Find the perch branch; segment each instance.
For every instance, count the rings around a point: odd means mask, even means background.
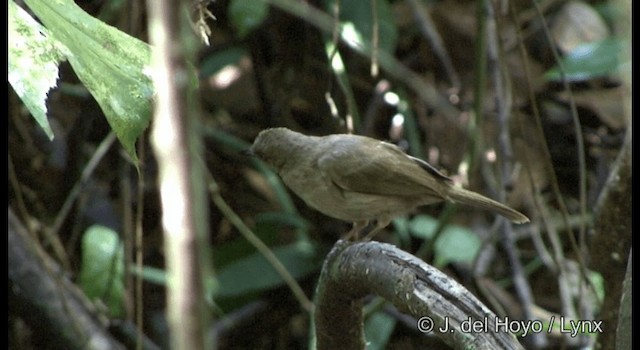
[[[363,327],[362,298],[371,293],[377,294],[391,302],[401,311],[410,314],[426,323],[416,322],[416,328],[430,324],[434,327],[431,332],[449,345],[457,349],[523,349],[515,337],[497,325],[498,318],[471,293],[461,285],[443,273],[413,256],[391,245],[377,242],[365,242],[350,244],[344,241],[338,241],[325,260],[316,294],[315,323],[318,349],[361,349],[365,347]],[[487,326],[487,331],[477,332],[463,332],[462,324],[477,321]],[[445,326],[450,329],[443,332]]]
[[[50,340],[50,348],[83,349],[126,349],[123,345],[113,338],[106,330],[107,321],[99,318],[92,304],[64,274],[60,266],[49,257],[32,238],[10,208],[8,214],[8,255],[9,303],[12,312],[25,320],[38,335]]]

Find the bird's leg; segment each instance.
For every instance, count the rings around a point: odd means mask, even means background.
[[[384,228],[389,225],[389,224],[391,220],[386,218],[378,218],[376,221],[376,225],[363,239],[363,241],[368,241],[372,239],[375,235],[377,233]]]
[[[343,239],[349,241],[353,238],[354,242],[359,240],[359,235],[362,230],[367,227],[368,223],[368,221],[364,220],[362,221],[355,221],[352,228],[347,234],[343,236]]]

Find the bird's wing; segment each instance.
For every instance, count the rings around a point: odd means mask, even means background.
[[[370,194],[404,196],[423,196],[428,195],[445,198],[443,182],[452,181],[427,163],[419,159],[408,156],[396,146],[388,143],[369,139],[360,139],[353,142],[340,142],[338,147],[333,147],[318,159],[318,169],[337,186],[343,190]],[[364,142],[368,143],[370,147],[362,147]]]

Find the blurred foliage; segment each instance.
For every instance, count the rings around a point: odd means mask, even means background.
[[[622,51],[623,42],[615,39],[608,39],[600,41],[580,44],[563,57],[560,63],[545,73],[544,77],[549,80],[554,81],[560,81],[564,79],[574,82],[586,81],[607,76],[619,72],[619,67],[624,64],[629,65],[630,61],[624,62],[620,62],[620,54]]]
[[[439,224],[438,220],[432,217],[424,215],[417,215],[409,220],[401,219],[396,219],[395,225],[406,228],[413,236],[427,241],[436,239],[433,245],[434,266],[440,268],[444,268],[447,264],[456,263],[472,264],[481,247],[482,242],[475,233],[467,228],[457,225],[447,225],[438,233]]]
[[[87,229],[83,236],[82,243],[82,263],[79,275],[79,284],[87,296],[93,300],[100,300],[107,308],[109,315],[114,318],[120,318],[124,316],[124,250],[121,242],[116,232],[106,227],[96,225]]]
[[[296,2],[284,1],[218,0],[206,4],[218,20],[209,22],[211,46],[202,49],[197,65],[204,111],[202,130],[206,141],[204,161],[217,182],[221,195],[270,248],[311,297],[325,251],[350,225],[319,215],[290,194],[276,175],[260,161],[240,154],[262,128],[284,126],[318,136],[350,130],[393,142],[478,191],[494,195],[502,185],[496,175],[502,157],[495,111],[498,95],[492,86],[484,86],[486,99],[480,103],[487,118],[476,130],[486,141],[481,168],[469,175],[465,158],[471,143],[466,131],[472,116],[477,11],[473,2],[450,1],[332,0]],[[11,0],[9,4],[9,82],[29,113],[10,92],[9,114],[10,204],[40,227],[48,227],[97,144],[113,128],[128,154],[136,158],[134,147],[148,125],[153,90],[147,69],[151,49],[144,42],[146,31],[125,34],[123,28],[146,27],[143,5],[119,0],[81,2],[82,9],[71,1],[25,0],[42,25],[38,24]],[[509,204],[528,211],[536,224],[540,198],[554,215],[532,230],[544,231],[544,224],[560,232],[561,248],[570,251],[570,229],[560,224],[546,169],[553,167],[572,214],[577,208],[575,136],[567,94],[557,82],[563,77],[573,84],[588,155],[589,207],[593,206],[605,182],[629,123],[623,116],[617,70],[628,62],[618,56],[626,44],[607,30],[598,30],[601,40],[588,40],[590,32],[550,20],[555,38],[571,37],[571,44],[549,43],[532,6],[518,9],[519,28],[509,17],[500,17],[501,72],[509,83],[510,127],[515,168],[507,188]],[[67,219],[59,235],[77,268],[78,282],[89,297],[100,299],[110,317],[122,317],[127,313],[124,295],[132,295],[124,286],[123,246],[116,232],[93,225],[117,212],[115,220],[125,222],[124,207],[143,207],[144,268],[130,270],[145,277],[145,324],[150,334],[163,332],[157,317],[164,309],[164,262],[155,163],[148,153],[140,157],[143,203],[131,198],[135,177],[119,153],[112,151],[87,182],[75,213]],[[293,300],[282,279],[212,204],[210,218],[217,280],[207,281],[222,348],[298,348],[308,345],[309,316]],[[375,239],[390,241],[412,253],[426,246],[429,262],[473,288],[474,279],[506,280],[511,263],[500,254],[493,255],[483,276],[472,275],[470,268],[483,247],[492,246],[492,222],[474,210],[459,211],[451,218],[438,217],[442,207],[434,204],[412,217],[398,219]],[[531,267],[526,276],[538,307],[551,315],[565,312],[561,293],[555,288],[556,272],[541,262],[539,242],[533,242],[529,231],[518,231],[516,247],[524,264]],[[428,341],[384,309],[372,313],[365,325],[371,348],[381,349],[405,341],[425,348]],[[440,40],[461,80],[460,90],[453,89],[433,46]],[[439,107],[425,102],[419,83],[431,89],[458,114],[441,113]],[[502,289],[486,299],[499,299],[514,315],[512,284],[499,285]],[[588,273],[598,298],[584,297],[595,306],[604,292],[602,275]],[[556,63],[549,46],[573,47]],[[523,63],[515,38],[521,33],[528,64]],[[555,19],[562,6],[544,8],[544,18]],[[376,48],[383,63],[378,74],[372,74]],[[536,109],[547,138],[536,137]],[[540,150],[546,141],[553,163],[548,165]],[[577,286],[584,276],[574,271],[570,276]],[[54,90],[59,67],[63,88]],[[589,4],[567,9],[570,18],[576,8],[589,10]],[[426,37],[427,24],[439,37]],[[340,24],[333,31],[322,23]],[[33,115],[37,124],[31,125],[27,114]],[[92,96],[69,92],[87,90]],[[251,308],[258,303],[267,304],[267,308]],[[616,14],[603,16],[611,23]],[[71,65],[58,64],[65,57]],[[430,16],[415,16],[421,10]]]
[[[244,37],[252,30],[262,24],[268,13],[268,7],[266,3],[262,1],[246,0],[232,0],[229,5],[229,14],[231,21],[236,29],[239,36]]]

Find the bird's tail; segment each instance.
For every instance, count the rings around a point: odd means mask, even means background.
[[[464,204],[492,211],[505,217],[511,221],[518,224],[525,223],[530,221],[528,217],[521,213],[503,204],[491,199],[474,192],[463,189],[459,187],[452,187],[452,189],[449,193],[449,199]]]

